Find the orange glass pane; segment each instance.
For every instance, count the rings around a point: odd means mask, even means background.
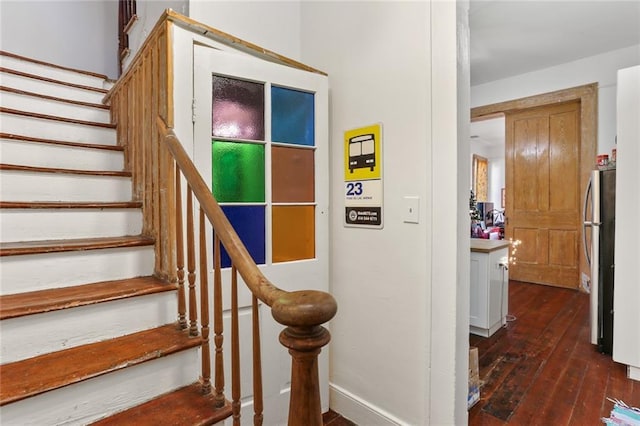
[[[272,210],[272,245],[273,263],[307,259],[311,259],[315,257],[315,206],[274,206]]]
[[[314,151],[309,149],[305,149],[274,146],[272,149],[272,198],[273,202],[291,203],[304,202],[314,202]]]

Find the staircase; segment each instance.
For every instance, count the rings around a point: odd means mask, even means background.
[[[117,144],[115,126],[110,124],[110,109],[101,102],[110,84],[104,76],[58,67],[0,51],[1,74],[0,87],[0,253],[1,280],[0,307],[1,346],[0,385],[0,420],[3,425],[61,425],[89,424],[182,425],[213,424],[231,415],[230,405],[215,410],[212,395],[202,395],[199,378],[201,337],[191,337],[177,326],[177,286],[154,278],[154,240],[142,234],[142,204],[132,200],[131,173],[124,169],[124,151]]]

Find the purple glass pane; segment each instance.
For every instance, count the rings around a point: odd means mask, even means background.
[[[213,75],[212,136],[217,137],[257,140],[264,140],[264,84]]]

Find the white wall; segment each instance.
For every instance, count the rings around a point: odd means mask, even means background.
[[[462,338],[456,334],[457,256],[456,219],[457,192],[456,95],[456,48],[455,3],[443,3],[433,12],[430,2],[302,2],[302,61],[329,73],[330,86],[331,192],[331,291],[338,301],[338,314],[331,324],[331,407],[359,424],[466,424],[466,406],[455,399],[466,387],[466,363],[459,363],[455,339],[462,341],[461,357],[467,358],[468,335],[464,325]],[[344,131],[377,122],[383,127],[384,230],[345,228],[343,224],[344,209],[342,144]],[[403,223],[403,197],[408,195],[420,197],[419,224]],[[460,316],[468,322],[468,301]],[[443,208],[435,212],[434,204]]]
[[[449,202],[444,206],[457,212],[457,233],[456,262],[454,266],[456,270],[456,289],[454,295],[444,286],[439,286],[439,291],[433,293],[438,298],[443,291],[448,297],[444,300],[433,298],[434,302],[444,310],[455,309],[455,342],[452,346],[447,339],[432,338],[432,353],[442,347],[446,349],[444,356],[453,356],[455,360],[454,399],[453,406],[445,406],[440,413],[432,409],[439,417],[432,417],[433,425],[437,421],[459,425],[468,424],[467,398],[468,394],[469,360],[470,280],[470,249],[468,203],[468,186],[470,170],[465,164],[469,165],[470,139],[470,45],[469,12],[470,2],[466,0],[456,0],[456,14],[457,48],[456,52],[457,70],[457,135],[449,137],[457,142],[457,167],[437,172],[448,179],[452,173],[457,175],[457,206],[452,206]],[[432,406],[442,403],[439,397],[439,388],[443,383],[449,387],[446,368],[444,376],[438,378],[433,375],[434,379],[431,384]],[[432,43],[436,50],[445,49],[449,56],[453,53],[448,45],[438,47],[437,40]],[[439,314],[436,310],[432,329],[439,327]],[[436,235],[437,238],[452,238],[448,234],[452,230],[446,229],[444,235]],[[437,200],[448,199],[448,195],[442,192]],[[450,261],[446,261],[443,268],[452,268]],[[433,254],[434,259],[439,263],[439,254]],[[447,281],[433,280],[436,285]],[[450,167],[449,161],[445,161],[443,167]],[[438,240],[434,240],[434,247],[437,251]],[[435,147],[438,152],[443,140]],[[443,67],[442,72],[450,72],[447,67]],[[433,368],[439,368],[438,363],[432,363]],[[449,128],[449,124],[446,120],[442,125]],[[440,98],[435,98],[434,106]],[[453,413],[453,423],[449,416]],[[439,85],[439,80],[433,82]],[[433,174],[434,179],[439,175]],[[432,225],[437,226],[436,220]],[[436,21],[440,17],[435,15]]]
[[[559,90],[597,82],[599,86],[598,97],[598,153],[609,154],[614,146],[616,131],[616,73],[618,69],[640,64],[640,44],[617,50],[571,62],[550,68],[471,87],[471,107],[481,106]]]
[[[295,60],[300,60],[301,53],[300,36],[300,1],[211,1],[191,0],[189,6],[189,17],[204,23],[217,29]]]
[[[107,0],[83,1],[13,1],[1,0],[0,5],[0,46],[2,50],[63,66],[104,74],[111,78],[118,78],[118,2]]]
[[[459,275],[455,265],[458,248],[456,236],[457,171],[456,122],[456,52],[455,3],[444,3],[434,22],[442,28],[439,60],[447,62],[438,76],[431,74],[431,17],[430,2],[189,2],[189,17],[329,73],[330,88],[331,190],[331,291],[340,305],[337,316],[331,323],[332,341],[328,349],[331,357],[332,407],[358,423],[403,422],[410,424],[466,424],[466,403],[468,324],[468,268]],[[377,122],[383,122],[385,225],[384,230],[343,229],[342,135],[345,130]],[[420,196],[420,224],[402,223],[403,195]],[[431,79],[438,79],[442,100],[432,112]],[[431,157],[438,156],[439,174],[431,166]],[[431,336],[431,325],[435,318],[439,332]],[[465,221],[463,242],[467,242],[468,216]],[[431,126],[433,112],[441,114],[435,125]],[[431,311],[431,299],[438,300],[437,309]],[[429,267],[437,252],[437,268]],[[468,245],[462,254],[468,265]],[[444,207],[434,213],[432,205]],[[431,287],[432,280],[442,285]],[[457,313],[456,302],[463,304]],[[469,102],[467,93],[460,95]],[[437,378],[429,382],[431,373]]]

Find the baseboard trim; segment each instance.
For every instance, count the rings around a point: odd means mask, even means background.
[[[371,426],[375,425],[386,426],[410,426],[410,425],[382,409],[366,401],[343,388],[333,383],[329,383],[330,408],[339,413],[346,418],[358,424]]]
[[[634,380],[639,381],[640,381],[640,367],[637,367],[629,365],[628,368],[627,373],[627,377]]]

